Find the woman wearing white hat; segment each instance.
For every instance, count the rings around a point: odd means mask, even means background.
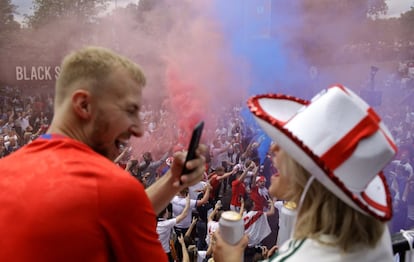
[[[267,259],[271,261],[392,261],[393,257],[390,236],[385,223],[392,218],[391,195],[381,170],[393,159],[397,149],[388,129],[383,124],[372,108],[350,90],[340,85],[336,85],[326,90],[310,101],[300,99],[284,95],[263,95],[252,97],[248,102],[249,107],[261,127],[272,139],[275,143],[272,147],[273,161],[279,172],[279,176],[273,177],[269,192],[274,197],[298,203],[298,213],[291,238],[281,246],[277,252]],[[226,261],[241,261],[243,256],[242,252],[246,244],[246,236],[235,246],[227,245],[217,233],[214,251],[215,262]]]

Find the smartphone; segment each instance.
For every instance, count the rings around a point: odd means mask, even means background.
[[[191,171],[186,168],[186,163],[196,157],[196,150],[199,144],[204,125],[204,121],[201,121],[194,127],[187,154],[182,173],[182,175],[190,173]]]

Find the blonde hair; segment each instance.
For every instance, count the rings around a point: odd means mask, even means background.
[[[315,179],[309,187],[298,214],[293,237],[296,239],[311,238],[316,240],[324,244],[333,245],[338,247],[345,252],[354,246],[359,245],[374,247],[381,238],[384,228],[384,223],[370,216],[364,214],[354,209],[346,204],[327,189],[320,182]],[[286,154],[282,174],[290,176],[289,198],[297,203],[311,174],[296,162],[293,158]],[[334,243],[324,243],[319,240],[321,235],[330,235],[335,237]]]
[[[144,87],[146,83],[145,77],[139,66],[127,58],[117,54],[106,48],[89,46],[74,52],[66,56],[62,62],[61,67],[61,71],[56,83],[56,87],[55,104],[60,104],[68,95],[73,90],[73,85],[79,82],[86,82],[91,91],[98,92],[98,88],[105,88],[105,82],[114,70],[125,69],[139,86]]]

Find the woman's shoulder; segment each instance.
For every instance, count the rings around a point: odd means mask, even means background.
[[[348,252],[343,252],[336,246],[332,244],[333,238],[325,235],[318,239],[305,238],[297,240],[291,239],[285,242],[274,255],[265,261],[275,262],[282,261],[292,262],[309,260],[309,258],[313,258],[317,261],[324,262],[333,262],[338,261],[342,262],[367,261],[392,261],[392,253],[388,252],[389,247],[384,243],[379,243],[376,247],[372,248],[360,246],[354,248]]]

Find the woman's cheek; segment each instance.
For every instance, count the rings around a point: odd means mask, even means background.
[[[273,176],[271,179],[271,184],[269,188],[269,194],[273,197],[277,197],[275,198],[279,199],[279,194],[278,194],[280,190],[279,181],[280,178],[276,176]]]
[[[271,180],[271,184],[269,188],[269,194],[273,197],[277,198],[279,200],[290,200],[288,199],[287,198],[289,185],[288,184],[288,180],[280,176],[282,175],[277,175],[279,176],[273,176]]]

